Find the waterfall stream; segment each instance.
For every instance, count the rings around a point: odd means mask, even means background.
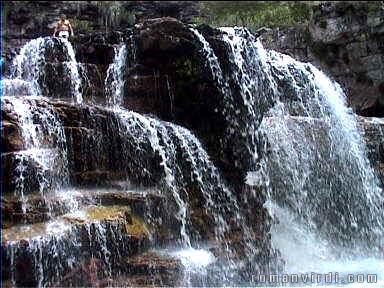
[[[78,267],[80,261],[97,260],[103,268],[101,274],[107,282],[122,274],[132,257],[132,247],[140,252],[151,247],[158,252],[178,259],[183,267],[181,285],[193,286],[249,285],[252,277],[263,272],[282,272],[277,254],[285,261],[283,273],[326,273],[332,270],[339,271],[343,279],[350,272],[362,271],[376,274],[384,282],[382,257],[384,240],[383,191],[366,155],[365,143],[355,115],[346,104],[346,96],[340,86],[311,64],[299,62],[286,55],[264,49],[262,44],[247,28],[218,28],[226,52],[219,55],[198,29],[189,28],[199,43],[200,52],[222,99],[222,113],[226,122],[225,138],[218,149],[231,146],[235,155],[233,166],[247,173],[240,193],[234,189],[216,166],[200,140],[187,128],[124,108],[124,90],[132,54],[130,43],[122,43],[115,51],[114,62],[109,65],[104,82],[106,107],[83,102],[80,77],[74,49],[69,41],[49,37],[34,39],[25,44],[13,62],[10,79],[2,80],[2,108],[9,116],[9,125],[17,123],[17,130],[23,143],[9,153],[15,163],[14,196],[21,199],[23,213],[28,214],[28,204],[37,191],[43,202],[62,195],[65,209],[48,207],[48,217],[40,222],[22,223],[6,229],[7,241],[6,253],[10,260],[11,285],[20,286],[31,283],[19,281],[18,260],[30,257],[33,268],[34,285],[39,287],[57,285]],[[52,100],[49,93],[55,89],[47,79],[65,72],[70,83],[59,87],[61,92],[70,98],[69,102]],[[129,230],[132,225],[138,230],[136,220],[138,210],[142,214],[144,231]],[[263,236],[272,238],[260,239],[256,225],[265,225],[269,230]],[[112,198],[101,198],[102,193],[120,200],[122,205],[106,205]],[[265,214],[251,209],[263,198]],[[254,224],[248,213],[266,216]],[[167,75],[166,83],[173,106],[174,95]],[[272,241],[271,251],[264,251],[264,241]],[[140,197],[132,192],[132,187],[146,191]],[[159,235],[146,235],[155,230]],[[152,205],[150,197],[157,199]]]
[[[46,72],[57,69],[56,65],[60,62],[65,66],[63,75],[56,75],[55,81],[60,82],[65,78],[69,78],[71,89],[70,94],[77,104],[82,102],[81,85],[81,80],[74,50],[70,42],[64,39],[47,37],[39,37],[28,42],[22,47],[19,53],[14,59],[11,68],[11,80],[8,80],[7,87],[11,88],[7,90],[12,94],[12,89],[19,89],[20,85],[26,82],[30,85],[29,94],[36,96],[51,96],[49,88],[50,83],[46,81]],[[21,95],[14,91],[13,94]],[[26,81],[21,83],[20,81]]]
[[[265,51],[259,40],[243,38],[244,31],[230,28],[221,29],[229,34],[223,38],[231,48],[235,63],[240,67],[235,77],[245,95],[251,95],[263,98],[272,103],[266,111],[259,127],[249,130],[250,144],[255,140],[262,144],[256,156],[261,159],[257,165],[255,171],[248,174],[247,180],[249,184],[265,187],[268,198],[266,205],[277,223],[272,226],[272,242],[282,253],[290,272],[301,272],[316,271],[325,259],[332,261],[352,258],[380,257],[382,250],[384,216],[381,210],[383,203],[382,191],[365,154],[365,145],[354,114],[346,106],[344,93],[338,84],[333,82],[323,73],[310,64],[301,63],[288,56],[272,51]],[[260,101],[250,97],[244,97],[244,104],[252,116],[255,102],[260,107]],[[257,73],[257,77],[249,78],[250,74],[245,68],[246,64],[253,63],[249,69]],[[259,82],[253,79],[264,79]],[[266,83],[270,89],[265,89]]]
[[[105,84],[107,103],[112,106],[122,106],[123,102],[124,76],[123,78],[124,74],[128,50],[126,44],[122,44],[119,49],[115,49],[115,58],[112,64],[110,64],[105,81]]]
[[[267,51],[245,28],[220,28],[223,33],[223,40],[229,48],[228,60],[233,66],[232,75],[224,75],[218,60],[209,44],[197,30],[192,30],[202,43],[204,55],[219,89],[227,100],[229,95],[233,101],[226,101],[226,114],[232,125],[239,128],[229,132],[242,137],[248,152],[242,155],[251,159],[249,166],[253,171],[248,172],[246,181],[249,186],[263,187],[267,197],[265,205],[274,219],[272,227],[272,243],[281,253],[286,262],[287,271],[291,273],[326,272],[322,267],[331,261],[346,261],[351,258],[364,259],[371,257],[378,257],[382,254],[384,217],[381,208],[383,204],[382,192],[378,185],[378,181],[365,155],[365,145],[354,114],[346,105],[344,93],[338,84],[333,82],[323,73],[310,64],[301,63],[288,56],[272,51]],[[233,79],[241,100],[234,102],[237,92],[229,88],[228,79]],[[238,122],[246,119],[246,123]],[[243,117],[236,117],[237,113]]]

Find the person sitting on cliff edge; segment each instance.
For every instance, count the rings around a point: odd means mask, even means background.
[[[69,20],[67,20],[65,14],[61,15],[60,19],[58,22],[53,34],[53,37],[56,37],[56,33],[59,32],[58,36],[63,38],[68,39],[70,35],[69,34],[69,30],[71,33],[71,37],[75,36],[74,35],[72,27]]]

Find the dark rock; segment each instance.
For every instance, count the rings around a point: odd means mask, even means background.
[[[75,35],[75,42],[81,42],[84,46],[84,41],[90,33],[94,35],[86,48],[90,46],[95,48],[96,53],[83,54],[79,48],[79,57],[88,57],[93,60],[89,63],[101,64],[99,61],[105,62],[110,60],[111,54],[103,54],[102,51],[106,51],[103,45],[110,44],[119,44],[121,34],[117,30],[121,31],[134,25],[135,21],[141,21],[145,19],[169,16],[179,19],[184,22],[191,22],[193,18],[199,15],[200,6],[198,2],[190,1],[137,1],[119,2],[95,3],[87,1],[72,2],[60,1],[53,2],[47,1],[34,1],[30,2],[4,2],[4,11],[7,24],[2,35],[2,42],[4,46],[2,57],[8,60],[17,53],[25,39],[31,39],[52,35],[56,24],[59,19],[60,15],[65,14],[72,24]],[[6,71],[9,69],[6,61]],[[102,56],[97,60],[96,55]]]
[[[48,171],[44,171],[39,163],[34,158],[27,154],[21,151],[19,152],[12,152],[2,153],[1,156],[2,165],[1,166],[2,174],[1,181],[2,189],[3,193],[8,194],[13,194],[13,192],[17,190],[26,195],[38,191],[42,188],[42,184],[39,180],[43,173],[46,177],[51,173]],[[26,179],[21,181],[20,179]]]
[[[171,52],[175,56],[193,51],[195,47],[191,41],[193,41],[193,36],[184,24],[176,19],[169,17],[152,19],[151,19],[138,24],[135,26],[136,30],[135,36],[137,37],[137,43],[138,51],[141,55],[148,56],[152,53],[163,53],[169,57]],[[187,51],[180,51],[181,48]]]
[[[108,66],[109,65],[82,63],[79,66],[79,72],[81,79],[81,90],[84,102],[94,104],[105,104],[105,80],[107,72]]]
[[[19,151],[23,149],[25,144],[22,139],[19,128],[18,129],[17,125],[12,122],[3,119],[1,127],[2,143],[2,152]]]
[[[125,8],[129,11],[133,11],[136,17],[137,22],[152,18],[165,17],[172,17],[178,19],[183,22],[189,23],[193,21],[194,17],[199,16],[199,3],[194,1],[135,1],[131,1],[125,4]]]
[[[363,129],[364,133],[364,138],[366,142],[366,153],[370,161],[372,166],[375,170],[381,182],[381,188],[384,184],[384,142],[383,138],[384,134],[384,123],[381,118],[359,117],[359,123]]]
[[[2,240],[3,263],[7,263],[3,268],[3,279],[10,279],[10,260],[17,267],[14,276],[14,280],[18,286],[36,285],[41,282],[47,285],[55,285],[66,286],[71,285],[82,286],[88,284],[84,278],[91,271],[83,271],[85,264],[95,260],[98,264],[101,273],[98,277],[106,278],[111,275],[111,271],[119,271],[124,259],[141,252],[148,248],[148,232],[141,222],[136,219],[131,224],[127,222],[126,213],[127,209],[122,206],[100,207],[87,208],[88,218],[78,218],[74,215],[64,216],[56,221],[57,225],[63,225],[69,229],[53,232],[48,227],[49,223],[42,223],[30,225],[27,233],[23,232],[23,226],[6,229],[2,230],[3,242]],[[53,246],[58,257],[52,257],[51,250]],[[115,257],[109,258],[109,253]],[[43,238],[36,239],[37,235]],[[73,258],[74,262],[67,260]],[[102,237],[106,237],[104,243]]]
[[[328,2],[314,6],[313,16],[308,25],[302,25],[294,27],[275,29],[262,35],[264,44],[268,47],[290,55],[299,60],[314,63],[323,70],[327,72],[345,88],[350,105],[359,114],[365,116],[376,116],[380,117],[384,115],[384,95],[382,90],[384,80],[382,72],[384,61],[381,55],[383,51],[382,46],[384,34],[383,23],[384,11],[380,2]]]
[[[99,43],[95,42],[93,37],[90,37],[89,43],[83,44],[77,44],[75,41],[76,57],[78,62],[95,64],[102,65],[107,65],[113,62],[114,56],[114,47],[109,43]],[[113,44],[120,44],[118,42]]]
[[[1,202],[1,206],[2,220],[7,221],[7,225],[11,224],[24,223],[32,223],[43,222],[48,220],[53,217],[69,212],[69,207],[65,206],[64,200],[59,197],[44,197],[41,195],[34,195],[25,200],[20,199],[22,198],[10,197],[2,197]]]
[[[202,44],[188,27],[175,19],[169,18],[150,19],[137,25],[135,30],[136,56],[135,61],[137,65],[129,69],[126,78],[124,100],[126,107],[138,111],[154,114],[162,119],[175,122],[194,131],[202,141],[215,162],[229,177],[230,181],[237,181],[242,178],[241,172],[228,163],[234,162],[230,155],[233,151],[233,146],[216,149],[222,146],[221,140],[226,137],[225,133],[228,123],[222,113],[224,102],[207,65],[205,57],[202,52]],[[225,63],[227,50],[218,31],[203,25],[200,30],[208,32],[206,36],[216,52],[224,58],[221,62]]]
[[[116,284],[120,282],[122,284],[132,286],[152,285],[157,286],[177,286],[181,284],[181,280],[183,267],[181,261],[170,256],[158,254],[154,252],[149,252],[137,256],[131,259],[127,259],[125,263],[125,276],[121,279],[117,279]]]

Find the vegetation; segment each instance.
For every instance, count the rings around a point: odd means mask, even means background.
[[[133,25],[135,22],[135,16],[133,12],[125,9],[124,5],[129,3],[131,1],[92,1],[90,2],[96,5],[103,16],[99,20],[99,24],[105,27],[108,32],[111,28],[115,28],[125,24]]]
[[[72,20],[71,18],[72,26],[75,27],[77,33],[91,33],[95,31],[94,27],[93,27],[91,22],[90,21],[82,20],[74,18]]]
[[[126,227],[128,234],[136,237],[141,238],[147,237],[150,233],[143,220],[137,217],[132,217],[132,222],[133,223],[129,224],[127,222]]]
[[[201,16],[195,20],[197,24],[207,24],[218,27],[221,26],[247,26],[256,29],[264,26],[271,27],[280,27],[289,26],[301,23],[305,23],[310,19],[312,11],[312,6],[320,3],[322,1],[269,1],[201,1]]]
[[[125,217],[125,213],[130,209],[125,206],[120,206],[114,205],[116,206],[91,206],[87,207],[88,218],[91,220],[96,221],[105,220],[124,219]]]

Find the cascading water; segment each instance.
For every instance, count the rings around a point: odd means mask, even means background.
[[[345,106],[345,96],[338,84],[334,83],[321,72],[311,65],[298,62],[289,57],[273,51],[266,51],[250,32],[243,28],[227,28],[219,28],[223,33],[223,39],[228,48],[228,60],[231,65],[231,75],[223,73],[218,60],[209,44],[197,30],[191,29],[202,44],[205,57],[219,89],[223,96],[226,109],[223,111],[229,121],[229,135],[236,133],[247,150],[241,149],[243,157],[249,157],[248,168],[253,171],[248,173],[247,184],[263,188],[267,196],[266,206],[276,221],[272,226],[272,240],[276,248],[280,250],[287,263],[286,267],[291,272],[325,271],[321,267],[331,260],[361,257],[380,256],[383,238],[383,216],[380,211],[383,201],[381,189],[365,155],[365,147],[353,112]],[[229,88],[229,81],[235,84]],[[308,253],[304,258],[301,252]]]
[[[19,133],[23,143],[23,150],[15,152],[13,156],[15,175],[13,182],[15,194],[20,198],[22,213],[27,214],[29,208],[27,201],[39,194],[47,210],[48,222],[34,228],[20,226],[15,228],[16,235],[27,235],[31,232],[28,247],[21,247],[18,241],[9,241],[5,252],[11,256],[11,263],[17,263],[22,255],[30,254],[38,280],[36,284],[41,287],[53,282],[47,282],[47,271],[54,260],[47,258],[42,254],[48,246],[54,247],[54,252],[57,257],[66,251],[65,246],[61,247],[60,242],[64,234],[71,229],[63,223],[54,219],[53,200],[63,198],[64,206],[60,209],[67,211],[77,209],[78,204],[71,195],[71,191],[68,191],[69,179],[66,139],[63,124],[55,108],[48,102],[45,94],[47,87],[46,68],[50,61],[61,61],[65,66],[70,79],[71,85],[69,93],[79,103],[83,102],[80,90],[80,81],[74,51],[71,44],[66,40],[47,38],[38,38],[25,43],[11,65],[11,79],[3,79],[1,83],[4,87],[1,99],[1,107],[12,115],[12,121],[18,123]],[[10,266],[12,285],[16,285],[16,275],[15,266]],[[34,231],[46,232],[45,238],[33,235]],[[64,269],[59,265],[55,269],[57,278]]]
[[[49,191],[54,191],[64,186],[68,185],[68,178],[69,174],[67,160],[66,144],[63,126],[55,110],[47,104],[43,109],[37,107],[35,103],[35,99],[41,99],[38,97],[30,97],[26,98],[10,97],[4,96],[1,100],[1,105],[10,109],[18,121],[22,138],[24,142],[24,150],[20,151],[16,156],[17,161],[19,162],[16,166],[16,170],[19,174],[15,182],[16,187],[15,191],[25,200],[25,194],[29,193],[31,189],[28,179],[32,173],[36,173],[36,178],[39,181],[37,189],[43,194]],[[34,162],[36,166],[36,171],[31,171],[28,166],[29,162]]]
[[[60,39],[60,41],[65,48],[66,48],[66,52],[68,56],[68,61],[64,62],[68,69],[72,84],[72,94],[78,104],[83,102],[83,100],[81,92],[81,80],[78,66],[75,55],[75,52],[70,42],[64,39]]]
[[[11,66],[11,79],[1,80],[4,85],[2,101],[2,106],[10,109],[19,123],[24,144],[24,149],[17,156],[18,163],[16,169],[19,173],[19,178],[16,179],[16,190],[24,200],[25,189],[37,189],[28,183],[29,173],[35,173],[38,180],[38,190],[42,193],[59,190],[63,187],[68,185],[68,174],[67,151],[64,129],[57,113],[41,96],[47,86],[46,71],[46,66],[49,62],[60,61],[68,67],[68,72],[72,85],[70,94],[74,97],[78,103],[82,101],[80,90],[80,83],[74,51],[72,45],[67,41],[59,38],[41,37],[27,42],[21,49],[19,54],[15,58]],[[27,164],[31,161],[37,163],[37,171],[30,171]],[[43,107],[36,105],[41,99]]]
[[[107,72],[107,76],[105,80],[106,97],[107,103],[111,106],[122,106],[123,102],[124,77],[124,69],[126,64],[127,54],[128,52],[126,44],[122,44],[119,49],[115,49],[115,58],[113,63],[109,67]]]
[[[11,73],[11,78],[20,80],[25,79],[25,81],[29,82],[32,89],[32,95],[41,95],[41,90],[39,85],[38,80],[43,72],[41,66],[44,62],[45,43],[45,39],[40,37],[41,38],[34,39],[26,43],[21,49],[19,54],[14,58]]]
[[[265,51],[261,44],[242,29],[224,28],[224,40],[230,47],[232,62],[237,64],[234,78],[240,87],[244,97],[243,105],[247,107],[249,115],[254,116],[255,104],[264,108],[263,119],[259,127],[250,125],[247,136],[256,147],[263,147],[256,152],[254,159],[260,159],[254,172],[248,173],[247,183],[265,188],[269,198],[266,205],[277,219],[272,228],[272,238],[275,245],[282,253],[287,262],[287,267],[301,267],[300,273],[311,271],[324,259],[347,259],[351,257],[367,257],[380,255],[383,242],[383,214],[381,210],[383,198],[376,178],[365,155],[365,146],[359,131],[354,113],[346,107],[344,94],[339,85],[333,82],[313,66],[296,61],[289,57],[273,51]],[[303,250],[308,253],[307,258],[301,254]],[[256,73],[256,77],[252,77],[251,72]],[[253,121],[258,124],[258,116]],[[304,266],[313,263],[308,267]]]
[[[81,79],[79,73],[74,50],[70,42],[64,39],[47,37],[39,37],[28,42],[21,48],[20,52],[13,61],[11,69],[11,83],[8,83],[8,86],[14,86],[15,90],[19,89],[21,79],[29,83],[31,95],[38,96],[50,96],[49,83],[47,82],[46,75],[51,68],[48,69],[49,65],[54,65],[53,63],[61,62],[65,67],[65,74],[67,74],[70,79],[71,90],[70,94],[78,104],[82,102],[81,85]],[[56,79],[57,82],[63,81],[63,75],[61,75],[60,79]]]
[[[122,89],[124,84],[123,80],[126,67],[127,47],[123,44],[115,55],[114,63],[109,66],[106,81],[106,89],[107,101],[113,108],[114,113],[120,117],[119,131],[123,134],[122,138],[127,138],[137,134],[135,141],[138,150],[142,150],[141,146],[149,139],[152,150],[160,155],[164,177],[160,183],[163,188],[163,193],[170,193],[172,201],[177,207],[177,211],[174,215],[180,225],[179,229],[181,245],[185,250],[178,249],[170,254],[181,255],[187,254],[192,257],[193,252],[210,254],[207,250],[195,250],[191,236],[196,234],[192,227],[189,203],[192,201],[186,183],[194,182],[204,199],[201,200],[208,215],[212,216],[214,223],[214,239],[224,244],[229,236],[230,226],[227,219],[231,219],[232,224],[242,230],[247,239],[252,239],[251,233],[243,221],[237,201],[230,190],[224,184],[218,172],[197,138],[187,130],[176,125],[159,121],[155,119],[132,112],[126,111],[122,106],[123,93]],[[227,270],[221,274],[226,278],[234,277],[229,270],[239,268],[230,260],[231,250],[229,243],[225,244],[227,256],[227,266],[223,265],[222,269]],[[185,164],[181,161],[178,149],[182,149],[190,170],[192,175],[185,174]],[[251,243],[247,243],[249,255],[257,249]],[[192,267],[196,268],[196,264],[186,268],[186,274],[192,271],[187,270]],[[197,36],[201,37],[197,30],[191,29]],[[218,63],[216,58],[212,63]],[[223,78],[221,83],[226,83]],[[186,283],[191,283],[186,278]],[[215,68],[220,69],[219,64]],[[184,261],[190,257],[185,257]]]
[[[259,268],[258,264],[268,266],[273,252],[263,251],[264,231],[254,229],[258,225],[270,225],[265,218],[250,223],[247,209],[260,199],[259,190],[273,219],[271,230],[272,243],[286,261],[285,270],[291,272],[324,272],[331,261],[344,262],[343,269],[334,264],[335,271],[350,272],[358,261],[368,266],[367,272],[382,273],[369,265],[383,266],[379,257],[383,237],[382,192],[365,156],[364,145],[354,114],[346,107],[343,93],[339,86],[310,64],[300,63],[287,56],[271,51],[266,51],[250,32],[242,28],[221,28],[222,41],[227,49],[225,59],[218,58],[208,42],[197,29],[190,28],[201,44],[203,55],[222,96],[228,136],[222,145],[228,147],[235,140],[235,167],[248,171],[247,185],[240,195],[235,195],[226,184],[201,143],[189,130],[174,124],[124,109],[124,90],[130,46],[124,43],[115,52],[115,60],[109,67],[105,81],[107,108],[88,105],[59,104],[44,97],[36,97],[46,92],[45,64],[57,61],[64,64],[72,80],[68,92],[78,103],[82,101],[78,71],[74,52],[69,42],[57,39],[39,38],[26,44],[14,63],[13,78],[4,84],[8,95],[2,98],[2,105],[18,124],[25,149],[16,153],[17,167],[16,191],[26,203],[27,178],[37,178],[41,194],[48,197],[47,191],[65,190],[70,184],[69,177],[75,177],[90,196],[92,205],[87,208],[69,196],[75,204],[52,221],[35,223],[31,226],[16,225],[6,232],[9,239],[6,252],[10,259],[12,285],[26,285],[26,281],[18,283],[16,279],[23,279],[18,268],[22,259],[31,259],[37,287],[56,285],[68,277],[76,278],[80,260],[91,259],[90,266],[99,261],[103,268],[102,276],[110,280],[121,267],[125,268],[132,251],[148,245],[146,237],[127,227],[135,223],[132,202],[137,203],[137,197],[129,198],[129,206],[105,207],[94,191],[79,181],[94,173],[111,178],[96,184],[121,201],[131,192],[126,186],[116,192],[116,180],[155,190],[162,202],[156,202],[156,209],[134,208],[146,213],[143,218],[151,228],[160,228],[161,233],[150,238],[152,247],[181,260],[184,270],[181,284],[208,286],[249,284],[250,277],[262,272],[278,271],[280,267]],[[29,177],[30,162],[38,167],[37,176]],[[35,97],[19,98],[18,94],[29,94]],[[164,238],[166,247],[156,240]],[[167,78],[168,91],[173,83]],[[50,53],[58,47],[60,53]],[[258,188],[247,190],[251,185]]]

